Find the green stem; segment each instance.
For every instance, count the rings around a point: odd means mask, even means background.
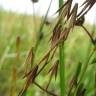
[[[61,43],[59,46],[59,51],[60,65],[60,96],[66,96],[64,95],[65,93],[65,70],[64,66],[65,68],[64,63],[64,45]]]
[[[60,66],[60,96],[65,96],[65,72],[64,59],[64,43],[62,43],[64,42],[60,43],[59,48],[59,52]],[[59,7],[60,9],[63,4],[63,0],[59,0]],[[59,14],[60,16],[60,13]],[[62,22],[61,21],[61,23],[62,23]]]
[[[63,0],[59,0],[59,7],[60,9],[63,4]]]

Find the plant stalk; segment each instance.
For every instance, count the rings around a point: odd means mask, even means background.
[[[65,72],[64,59],[64,43],[62,41],[59,45],[59,52],[60,66],[60,96],[65,96]],[[63,4],[63,0],[59,0],[59,7],[60,9]],[[59,12],[59,16],[60,14],[62,12]],[[61,23],[62,23],[62,22],[61,21]]]

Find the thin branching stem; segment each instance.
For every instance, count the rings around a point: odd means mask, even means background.
[[[92,36],[84,26],[82,24],[82,27],[88,35],[90,38],[92,42],[93,44],[94,42],[93,37]]]
[[[52,96],[59,96],[47,90],[42,87],[37,83],[34,81],[34,84],[37,86],[42,90],[48,94]]]

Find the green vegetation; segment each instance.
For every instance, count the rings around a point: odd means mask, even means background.
[[[51,96],[96,96],[96,62],[96,46],[95,33],[96,27],[95,29],[95,24],[91,25],[83,22],[80,22],[85,18],[77,18],[77,10],[78,5],[76,3],[73,9],[72,13],[69,17],[69,14],[71,7],[70,8],[72,2],[71,0],[63,6],[63,1],[61,0],[59,2],[60,6],[62,6],[58,12],[61,12],[60,13],[58,18],[51,21],[47,21],[52,19],[48,18],[47,17],[51,5],[51,1],[45,16],[44,17],[23,15],[10,12],[5,12],[2,8],[0,11],[0,66],[0,96]],[[81,13],[81,17],[83,17],[82,15]],[[36,2],[38,1],[33,1]]]

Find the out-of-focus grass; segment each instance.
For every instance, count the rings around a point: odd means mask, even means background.
[[[33,20],[32,16],[22,15],[15,14],[11,12],[8,13],[2,10],[0,12],[0,96],[8,96],[10,93],[11,86],[12,70],[15,63],[17,67],[18,77],[17,88],[17,92],[19,92],[19,88],[20,89],[23,82],[22,75],[24,67],[24,63],[26,59],[28,52],[32,46],[34,46],[36,42],[36,37],[37,33],[35,32],[34,31],[34,27]],[[65,63],[66,68],[65,71],[65,75],[67,79],[66,81],[70,79],[75,71],[78,61],[83,62],[85,61],[88,47],[89,38],[84,32],[84,30],[78,27],[76,27],[70,34],[67,41],[65,43],[65,56],[66,54]],[[46,26],[45,24],[43,31],[44,37],[42,40],[36,53],[36,57],[35,62],[36,64],[48,49],[49,47],[48,42],[49,44],[50,35],[51,31],[50,30],[52,29],[51,26]],[[15,59],[16,47],[16,37],[19,36],[20,36],[21,41],[20,42],[20,58],[17,62]],[[33,96],[37,96],[39,95],[37,94],[42,94],[38,96],[44,96],[42,92],[36,87],[34,86],[35,87],[30,87],[28,91],[28,96],[32,96],[30,95],[33,94]],[[43,85],[48,81],[48,77],[46,76],[45,75],[46,70],[49,71],[46,68],[44,72],[44,73],[37,78],[39,84]],[[93,82],[91,78],[92,74],[93,65],[90,65],[89,70],[86,75],[90,80],[90,82]],[[56,84],[54,84],[54,80],[50,89],[52,89],[54,92],[54,89],[55,88],[57,91],[59,86],[58,82],[58,78]],[[40,17],[36,17],[36,20],[37,28],[39,28],[40,20],[41,19]],[[88,94],[91,94],[92,88],[93,88],[91,83],[88,87],[90,89],[88,89],[90,93]],[[85,25],[88,26],[91,30],[91,26],[89,25]],[[86,80],[86,85],[89,81],[89,80]],[[44,80],[43,75],[46,77]],[[54,87],[53,89],[52,87],[54,86]],[[58,87],[55,87],[56,85]],[[92,95],[87,95],[90,96]],[[58,56],[58,53],[57,54]]]
[[[19,82],[22,82],[22,77],[20,77],[24,68],[24,64],[27,57],[27,55],[32,46],[34,47],[35,46],[37,33],[35,32],[34,31],[33,17],[32,16],[22,15],[17,14],[10,12],[9,13],[4,11],[5,10],[0,10],[0,48],[1,46],[0,53],[0,74],[1,78],[0,79],[0,95],[7,96],[10,92],[11,85],[12,71],[14,64],[16,64],[18,72],[18,75],[21,80],[21,81],[16,82],[18,83],[17,85],[18,87],[21,83]],[[44,36],[48,36],[46,38],[44,37],[40,45],[41,46],[43,45],[43,49],[42,47],[39,47],[36,54],[37,54],[37,56],[36,61],[40,59],[44,53],[48,48],[49,46],[45,44],[49,42],[48,39],[49,35],[48,30],[46,34],[46,28],[44,28],[43,32]],[[18,61],[15,60],[16,50],[16,39],[19,35],[20,39],[20,60]],[[37,30],[39,29],[40,19],[40,17],[36,17],[36,25],[38,29]],[[20,91],[19,89],[18,93]],[[49,26],[48,28],[50,29]]]

